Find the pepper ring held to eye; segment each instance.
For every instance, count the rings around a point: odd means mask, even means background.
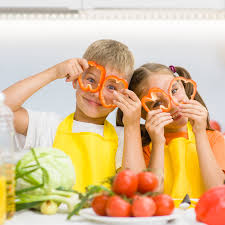
[[[148,95],[143,97],[141,100],[142,105],[144,109],[148,112],[153,109],[156,109],[158,106],[164,112],[169,112],[171,108],[171,101],[170,97],[166,92],[159,88],[153,88],[149,89]]]
[[[106,72],[104,67],[100,65],[93,61],[88,61],[89,67],[88,69],[81,74],[80,74],[78,78],[78,82],[80,87],[83,91],[95,93],[99,91],[105,78]]]
[[[175,105],[179,105],[180,103],[176,101],[174,95],[176,94],[173,94],[173,88],[178,85],[177,89],[178,89],[177,91],[181,90],[181,86],[182,84],[178,81],[183,81],[185,85],[186,84],[189,84],[193,86],[190,86],[190,88],[192,92],[188,97],[192,100],[193,100],[196,94],[197,90],[197,86],[196,82],[190,79],[187,79],[183,77],[175,77],[170,83],[168,91],[170,97],[172,101]]]
[[[117,107],[117,106],[113,104],[114,97],[113,94],[114,91],[120,91],[128,88],[128,84],[126,80],[116,77],[118,76],[111,75],[107,77],[106,77],[103,83],[99,93],[100,100],[102,105],[106,108],[113,108]]]

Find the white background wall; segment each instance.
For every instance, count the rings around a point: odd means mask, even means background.
[[[109,38],[118,40],[127,44],[134,54],[136,59],[136,67],[147,62],[158,62],[169,66],[171,64],[185,67],[191,74],[194,80],[197,82],[199,91],[208,106],[211,118],[219,121],[225,131],[225,103],[224,99],[225,95],[225,21],[218,22],[208,21],[163,21],[73,21],[0,21],[0,91],[17,81],[41,71],[59,62],[72,57],[81,57],[87,46],[97,39]],[[75,99],[74,91],[70,84],[66,83],[62,80],[58,80],[38,92],[27,101],[24,106],[34,110],[45,111],[55,111],[65,116],[74,110],[75,106]],[[115,115],[113,112],[108,119],[112,122],[114,122]]]

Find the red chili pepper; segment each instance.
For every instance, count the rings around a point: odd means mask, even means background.
[[[112,104],[107,105],[104,98],[103,94],[103,90],[105,85],[107,81],[111,79],[116,81],[116,83],[121,83],[119,82],[123,83],[124,87],[124,89],[127,89],[128,88],[128,84],[126,80],[119,78],[118,77],[114,75],[109,75],[111,76],[106,77],[104,81],[100,90],[99,97],[102,105],[106,108],[110,108],[115,107],[113,108],[117,107],[116,105]]]
[[[79,77],[78,78],[78,82],[80,86],[80,87],[83,91],[90,92],[94,93],[99,91],[102,85],[105,78],[105,76],[106,72],[104,67],[100,65],[93,61],[88,61],[88,64],[93,67],[96,67],[99,71],[100,69],[101,74],[100,76],[100,80],[98,84],[97,88],[93,89],[91,85],[89,83],[86,88],[85,85],[84,87],[82,80],[82,75],[81,73]]]
[[[151,88],[148,93],[148,95],[143,97],[141,100],[142,105],[144,109],[145,109],[147,113],[148,112],[151,110],[147,107],[146,102],[153,102],[158,98],[152,93],[161,93],[169,100],[168,103],[168,107],[162,106],[161,104],[160,108],[161,108],[163,112],[167,112],[170,111],[171,107],[171,100],[167,93],[161,89],[159,88]]]
[[[185,82],[186,83],[191,83],[193,86],[193,92],[191,96],[192,101],[193,100],[196,94],[197,90],[197,86],[196,82],[190,79],[187,79],[183,77],[175,77],[171,82],[169,86],[168,92],[171,99],[175,105],[179,105],[180,104],[176,102],[171,95],[172,87],[173,83],[176,81],[181,80]]]

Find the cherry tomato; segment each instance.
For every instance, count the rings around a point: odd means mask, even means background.
[[[115,217],[127,217],[131,216],[131,204],[124,200],[119,196],[113,196],[109,198],[106,205],[106,212],[108,216]]]
[[[174,202],[172,198],[169,195],[165,194],[161,194],[159,195],[158,195],[154,197],[153,198],[154,201],[156,205],[156,211],[155,215],[158,216],[170,215],[173,211],[175,206],[174,207]]]
[[[123,171],[117,174],[113,182],[112,189],[116,194],[125,195],[128,197],[132,197],[137,190],[138,186],[138,180],[137,175],[130,170],[123,170]]]
[[[151,172],[145,171],[147,172],[142,172],[138,174],[138,190],[141,194],[142,193],[150,192],[154,190],[158,187],[158,178]]]
[[[132,215],[135,217],[150,217],[154,215],[156,210],[156,205],[154,201],[149,197],[147,197],[139,196],[134,199],[131,210],[132,210]]]
[[[131,200],[133,200],[139,197],[141,195],[137,194],[135,194],[129,198],[133,199]]]
[[[101,216],[106,216],[106,204],[109,197],[106,195],[99,195],[95,197],[94,198],[91,205],[95,213]]]

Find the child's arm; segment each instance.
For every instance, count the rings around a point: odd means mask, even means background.
[[[137,96],[136,96],[134,92],[131,91],[126,89],[122,93],[114,92],[114,95],[117,100],[114,102],[123,112],[124,135],[124,147],[122,165],[122,169],[124,169],[128,168],[134,171],[135,172],[139,172],[145,169],[146,168],[142,149],[141,136],[140,128],[141,108],[141,103]]]
[[[37,91],[51,82],[57,79],[63,78],[67,77],[66,81],[69,82],[75,80],[82,71],[88,68],[88,62],[84,59],[75,58],[73,59],[67,60],[52,67],[38,74],[34,75],[16,83],[3,91],[6,96],[6,103],[11,109],[14,113],[14,123],[16,131],[21,134],[26,135],[29,121],[28,118],[28,114],[26,110],[22,108],[22,104]]]
[[[225,176],[223,172],[219,166],[215,158],[209,142],[208,137],[206,131],[207,120],[208,112],[206,108],[201,105],[198,101],[192,100],[190,100],[185,102],[185,104],[180,105],[180,111],[182,115],[188,117],[191,121],[193,131],[195,135],[196,141],[196,147],[198,155],[200,169],[204,182],[206,189],[208,189],[215,186],[222,185],[225,179]]]
[[[171,116],[170,113],[163,112],[161,111],[163,110],[159,109],[158,110],[154,110],[149,112],[147,115],[145,127],[148,132],[149,136],[151,137],[152,147],[151,155],[150,160],[149,167],[154,174],[158,177],[160,185],[157,191],[162,192],[163,192],[164,182],[163,184],[164,172],[164,150],[165,140],[166,142],[164,135],[164,127],[173,121]]]

